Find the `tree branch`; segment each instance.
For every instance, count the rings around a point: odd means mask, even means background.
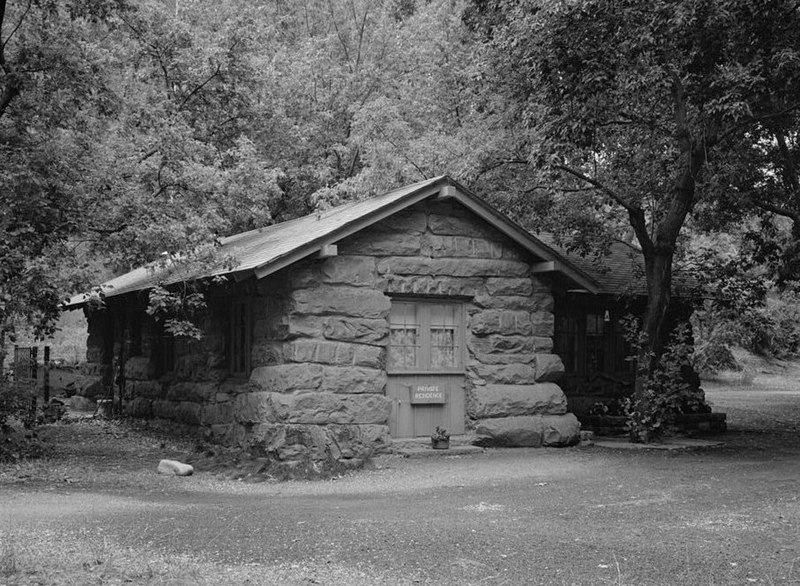
[[[198,92],[212,80],[217,77],[221,70],[221,65],[218,64],[215,71],[204,81],[193,89],[187,96],[183,99],[178,107],[178,111],[181,111],[188,101]]]
[[[18,30],[30,10],[32,6],[32,0],[28,0],[28,3],[24,11],[19,20],[6,39],[0,42],[0,65],[5,66],[4,50],[8,43]],[[0,30],[1,32],[5,14],[6,0],[0,0]]]
[[[791,219],[796,224],[800,226],[800,212],[781,207],[752,197],[748,197],[747,200],[753,205],[766,211]]]
[[[641,212],[641,209],[627,202],[623,197],[606,185],[598,180],[590,177],[565,165],[554,165],[554,168],[567,172],[575,177],[592,185],[621,206],[630,213],[636,212],[637,210]]]

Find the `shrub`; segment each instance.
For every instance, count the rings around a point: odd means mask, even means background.
[[[11,381],[6,375],[0,378],[0,436],[8,433],[11,421],[14,417],[24,423],[26,427],[30,427],[35,421],[35,393],[32,385]]]
[[[626,426],[632,442],[645,443],[657,438],[670,429],[680,414],[704,412],[710,411],[701,388],[690,380],[689,374],[692,368],[691,359],[693,347],[689,324],[683,323],[676,328],[655,369],[644,381],[643,390],[624,401],[624,409],[627,419]]]

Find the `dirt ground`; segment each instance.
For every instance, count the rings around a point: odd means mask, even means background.
[[[371,468],[326,481],[244,482],[202,471],[189,478],[163,477],[154,472],[160,458],[192,459],[192,445],[127,424],[89,419],[51,426],[43,432],[52,454],[44,460],[0,467],[0,584],[435,584],[439,585],[600,584],[800,584],[800,368],[795,364],[765,363],[706,382],[707,396],[717,410],[728,412],[730,432],[717,438],[724,444],[714,448],[676,451],[613,449],[590,446],[561,449],[492,449],[476,455],[408,459],[382,456]]]

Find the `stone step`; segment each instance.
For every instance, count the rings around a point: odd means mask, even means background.
[[[436,456],[454,456],[481,453],[485,450],[480,447],[472,445],[475,437],[471,435],[461,435],[457,436],[451,436],[449,449],[432,449],[430,437],[408,438],[394,440],[391,449],[394,454],[410,458]]]

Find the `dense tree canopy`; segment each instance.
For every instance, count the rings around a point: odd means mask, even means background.
[[[755,3],[743,0],[629,1],[585,0],[568,2],[474,2],[468,15],[473,28],[483,33],[489,47],[495,85],[513,108],[512,118],[526,130],[527,160],[556,190],[544,195],[558,212],[563,229],[585,240],[590,234],[623,237],[632,233],[644,256],[649,304],[644,318],[641,368],[652,370],[668,336],[666,313],[671,297],[673,265],[684,226],[700,200],[718,200],[724,207],[732,188],[730,168],[738,170],[752,163],[751,157],[740,158],[741,145],[757,146],[766,127],[798,106],[797,82],[800,78],[798,7],[792,2]]]
[[[611,237],[639,242],[646,261],[651,302],[645,329],[656,352],[666,335],[663,316],[670,299],[672,267],[687,223],[717,227],[760,209],[761,253],[776,245],[783,253],[783,279],[797,278],[792,249],[800,241],[797,113],[800,30],[797,3],[736,0],[523,2],[511,0],[285,0],[213,2],[209,0],[0,0],[0,323],[6,333],[20,316],[47,329],[56,313],[58,294],[98,281],[97,270],[119,271],[178,251],[195,250],[219,236],[287,219],[345,200],[447,172],[525,222],[558,231],[571,246],[602,250]],[[787,241],[772,219],[780,213],[796,229]]]

